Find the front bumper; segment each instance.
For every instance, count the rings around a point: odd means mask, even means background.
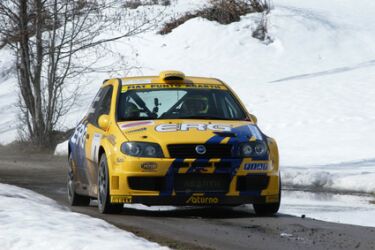
[[[279,201],[279,195],[263,196],[258,195],[250,196],[230,196],[203,194],[192,194],[189,196],[184,195],[182,196],[167,196],[169,197],[161,196],[141,196],[119,195],[115,195],[111,196],[111,203],[126,203],[130,204],[133,203],[137,204],[154,205],[161,205],[184,206],[194,206],[217,205],[223,205],[221,206],[230,205],[255,204],[259,204],[270,203]]]
[[[270,203],[279,201],[279,175],[278,166],[274,166],[272,161],[254,161],[250,158],[238,159],[157,159],[127,157],[126,159],[116,159],[110,170],[110,189],[111,203],[141,203],[147,205],[235,205],[255,203]],[[204,183],[205,178],[210,181],[215,180],[216,176],[225,177],[220,184],[210,183]],[[204,181],[192,184],[187,181],[185,186],[180,183],[185,177],[191,180],[200,179]]]

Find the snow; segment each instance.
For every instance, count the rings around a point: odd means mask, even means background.
[[[9,50],[5,49],[1,49],[0,52],[0,118],[1,116],[0,125],[0,143],[9,143],[17,138],[17,123],[13,121],[15,121],[17,117],[17,110],[15,106],[17,98],[17,92],[15,91],[17,84],[10,66],[12,65],[11,54]]]
[[[131,233],[121,230],[109,224],[102,220],[93,218],[85,215],[70,212],[67,208],[58,205],[55,201],[31,191],[10,185],[0,184],[0,236],[1,248],[10,250],[17,249],[62,249],[66,250],[71,249],[143,249],[169,249],[136,236]]]
[[[370,159],[368,160],[327,165],[313,166],[309,169],[302,167],[285,167],[282,171],[282,180],[284,186],[301,187],[308,187],[313,190],[315,189],[336,191],[357,192],[369,193],[375,194],[375,159]]]
[[[375,227],[375,210],[374,197],[336,194],[328,193],[316,193],[297,191],[285,191],[283,194],[283,201],[280,208],[280,213],[294,215],[300,217],[304,215],[308,218],[312,218],[332,222],[341,223],[364,226]]]
[[[54,150],[54,155],[59,156],[67,156],[68,154],[68,141],[69,140],[65,141],[57,145],[55,151]]]
[[[180,209],[186,209],[184,208],[180,208],[172,206],[148,206],[141,204],[124,204],[124,207],[130,209],[138,210],[149,211],[172,211]]]

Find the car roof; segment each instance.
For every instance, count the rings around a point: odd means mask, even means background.
[[[162,79],[158,76],[136,76],[134,77],[127,77],[121,78],[122,82],[122,85],[143,84],[152,83],[164,83],[168,84],[169,83]],[[201,77],[186,76],[183,81],[184,83],[211,84],[218,84],[222,85],[223,83],[222,81],[215,78]]]
[[[229,86],[219,79],[206,77],[201,77],[185,76],[184,72],[176,71],[163,71],[157,76],[138,76],[108,79],[103,82],[102,88],[106,87],[113,84],[119,80],[120,80],[121,91],[124,92],[131,89],[156,88],[163,88],[167,87],[176,88],[178,85],[178,88],[204,88],[215,89],[228,90],[233,92]]]
[[[166,84],[176,84],[180,83],[185,84],[205,84],[212,85],[210,84],[221,85],[225,85],[221,80],[214,78],[203,77],[185,76],[184,72],[178,71],[174,71],[168,70],[170,71],[162,71],[159,75],[155,76],[139,76],[127,77],[121,78],[123,86],[129,85],[140,84],[161,84],[165,83]]]

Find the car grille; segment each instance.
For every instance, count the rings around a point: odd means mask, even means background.
[[[167,146],[171,158],[202,158],[206,159],[211,158],[231,158],[232,156],[232,145],[226,144],[171,144]],[[204,145],[206,148],[206,153],[201,155],[197,153],[195,149],[197,145]]]
[[[161,191],[165,189],[166,184],[165,177],[150,177],[146,176],[148,177],[128,177],[128,182],[129,188],[135,190],[154,191]]]
[[[226,193],[229,189],[229,185],[231,180],[229,174],[182,174],[176,174],[174,177],[174,188],[176,193],[205,192],[217,192],[222,193],[220,192]]]
[[[270,177],[265,174],[253,174],[255,175],[239,176],[237,179],[237,190],[241,192],[244,191],[259,191],[264,189],[268,187]]]

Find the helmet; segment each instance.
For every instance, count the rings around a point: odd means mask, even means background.
[[[139,118],[140,114],[140,110],[139,109],[134,103],[128,102],[126,104],[125,102],[124,117],[126,119],[130,119]]]
[[[208,98],[204,96],[200,95],[196,95],[196,96],[186,96],[181,108],[183,112],[189,114],[207,114],[208,112]]]

